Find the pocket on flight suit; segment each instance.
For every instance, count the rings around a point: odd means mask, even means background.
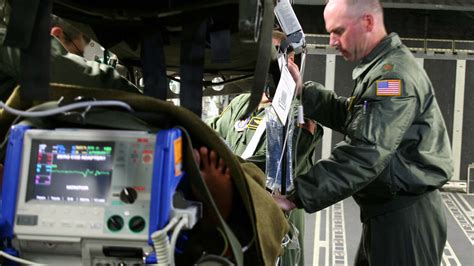
[[[360,104],[353,105],[352,117],[352,121],[349,125],[348,130],[347,128],[348,135],[353,137],[358,140],[370,144],[374,144],[375,142],[373,131],[373,121],[371,121],[370,110],[370,105],[371,103],[367,101]]]

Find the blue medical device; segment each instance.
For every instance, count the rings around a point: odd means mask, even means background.
[[[11,243],[14,238],[19,245],[6,247],[11,254],[14,247],[20,252],[21,257],[43,263],[62,263],[82,265],[95,265],[99,263],[136,263],[143,258],[113,258],[105,249],[116,251],[118,247],[141,249],[144,254],[152,252],[150,236],[154,231],[161,229],[168,223],[173,208],[173,196],[184,174],[182,167],[182,141],[180,129],[161,130],[156,134],[138,131],[63,129],[50,130],[32,129],[27,126],[15,126],[11,129],[6,156],[0,215],[0,243]],[[59,259],[55,258],[63,249],[71,256],[64,255]]]
[[[163,134],[157,134],[157,143],[161,144],[156,146],[155,157],[154,172],[152,184],[152,191],[154,191],[151,196],[150,216],[149,239],[149,244],[152,245],[151,234],[157,230],[164,228],[170,219],[170,213],[172,206],[172,200],[175,191],[184,174],[182,167],[182,139],[180,129],[172,129]]]

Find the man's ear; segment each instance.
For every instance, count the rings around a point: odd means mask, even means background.
[[[362,19],[363,19],[364,26],[367,32],[371,32],[373,30],[374,26],[374,19],[373,15],[369,14],[365,14],[367,15],[364,15]]]
[[[52,35],[58,38],[61,38],[63,33],[63,32],[62,28],[58,27],[54,26],[56,27],[52,27],[50,33]]]

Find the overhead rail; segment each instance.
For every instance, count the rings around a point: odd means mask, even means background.
[[[457,55],[465,55],[474,56],[474,41],[468,40],[460,40],[438,39],[409,38],[408,38],[400,38],[403,42],[412,52],[417,53],[424,53],[430,55],[436,54]],[[327,50],[334,51],[334,48],[329,46],[329,35],[325,34],[308,34],[307,32],[306,37],[307,45],[308,49]]]

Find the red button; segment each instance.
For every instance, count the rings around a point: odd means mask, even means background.
[[[147,164],[151,163],[152,159],[152,156],[149,154],[144,154],[142,158],[143,163]]]

